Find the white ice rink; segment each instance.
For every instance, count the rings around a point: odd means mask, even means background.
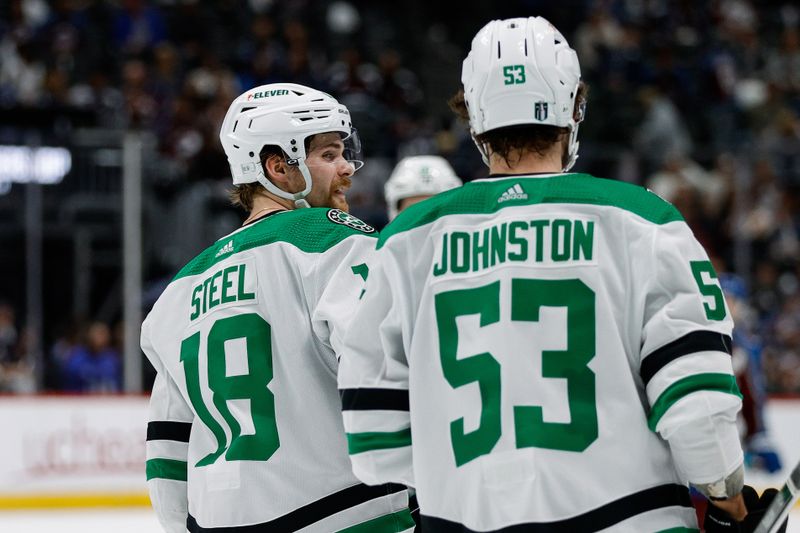
[[[158,533],[162,531],[152,510],[147,508],[133,508],[128,509],[90,510],[83,509],[50,511],[46,510],[24,511],[0,511],[0,533],[49,533],[53,532],[68,533]]]
[[[68,511],[32,511],[28,512],[8,511],[0,511],[0,533],[152,533],[157,533],[161,532],[155,517],[151,510],[138,508],[129,510],[88,511],[84,510]],[[795,508],[790,518],[790,523],[787,533],[800,533],[800,509]]]

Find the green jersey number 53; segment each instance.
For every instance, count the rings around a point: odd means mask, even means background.
[[[570,419],[568,423],[544,422],[542,406],[513,406],[515,444],[517,448],[533,447],[578,452],[585,450],[598,436],[598,422],[595,395],[595,373],[587,366],[595,354],[595,293],[579,279],[552,280],[515,278],[511,280],[511,321],[539,322],[541,307],[565,307],[567,312],[567,345],[565,350],[542,350],[542,377],[566,379]],[[478,314],[481,328],[500,321],[500,281],[475,288],[448,291],[435,295],[435,306],[439,337],[439,349],[444,377],[454,389],[477,381],[480,391],[482,407],[478,429],[465,433],[463,417],[451,422],[450,431],[456,465],[460,466],[491,452],[501,436],[501,366],[490,351],[457,360],[458,339],[457,316]]]

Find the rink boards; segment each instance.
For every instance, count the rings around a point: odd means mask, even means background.
[[[1,396],[0,401],[0,419],[4,428],[0,444],[0,509],[27,509],[85,507],[125,507],[149,505],[145,480],[145,444],[148,397],[141,396]],[[786,467],[793,465],[800,457],[800,399],[772,399],[767,406],[766,419],[772,438]],[[748,473],[748,483],[758,488],[782,485],[786,475],[783,471],[768,475],[754,471]]]

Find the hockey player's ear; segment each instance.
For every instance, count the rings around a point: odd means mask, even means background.
[[[266,177],[277,184],[283,184],[288,182],[288,169],[284,158],[278,155],[270,155],[264,162],[264,169]]]

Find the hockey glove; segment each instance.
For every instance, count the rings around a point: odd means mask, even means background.
[[[777,493],[777,489],[766,489],[760,498],[752,487],[746,485],[742,488],[742,493],[748,513],[744,520],[740,522],[736,521],[726,512],[709,502],[704,521],[704,529],[706,533],[752,533],[760,522],[773,498]],[[785,533],[787,526],[788,518],[781,526],[777,533]]]

